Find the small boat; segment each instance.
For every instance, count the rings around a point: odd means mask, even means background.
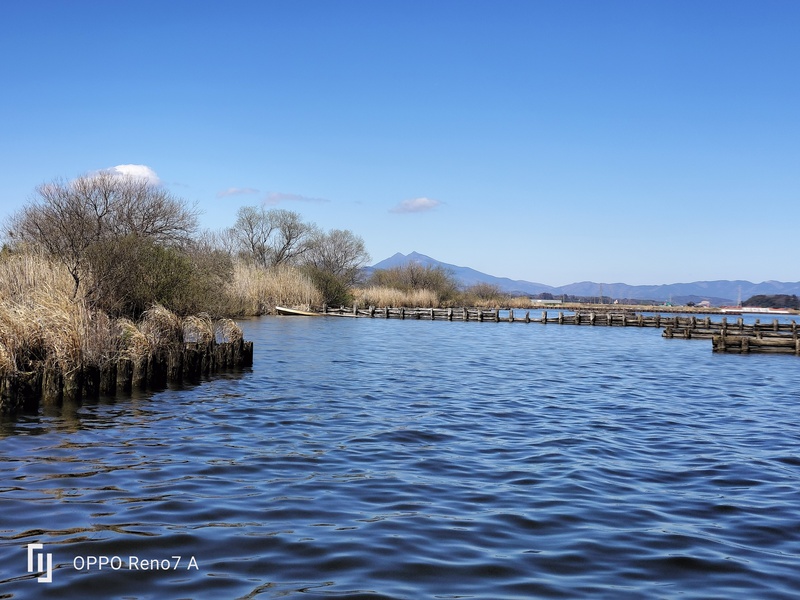
[[[276,313],[280,315],[293,316],[321,316],[322,313],[297,309],[279,306],[276,305],[275,308]]]

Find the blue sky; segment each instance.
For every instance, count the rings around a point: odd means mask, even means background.
[[[260,204],[293,210],[324,228],[348,228],[363,237],[374,262],[412,250],[495,275],[559,285],[585,280],[649,284],[719,279],[799,281],[796,226],[800,207],[800,3],[793,0],[479,1],[310,1],[54,1],[0,2],[0,219],[18,209],[41,183],[121,165],[146,165],[175,194],[200,206],[205,228],[231,226],[239,206]]]

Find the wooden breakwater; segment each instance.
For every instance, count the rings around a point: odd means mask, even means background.
[[[695,315],[679,315],[645,314],[628,311],[613,311],[593,312],[577,311],[572,314],[543,310],[537,315],[528,310],[471,308],[436,308],[376,307],[360,308],[356,306],[333,309],[323,306],[323,315],[330,316],[372,318],[461,321],[465,322],[528,323],[593,326],[646,327],[663,329],[662,336],[666,338],[699,339],[709,339],[713,341],[712,349],[716,352],[756,352],[793,353],[800,356],[800,344],[798,340],[798,324],[793,320],[787,323],[775,319],[763,323],[759,319],[747,324],[741,316],[731,323],[726,316],[717,321],[708,316],[700,318]]]
[[[186,320],[181,330],[180,337],[165,344],[151,344],[142,333],[138,350],[122,347],[98,360],[88,361],[66,367],[52,360],[25,361],[25,367],[0,376],[0,414],[14,414],[20,411],[33,411],[44,405],[59,406],[64,402],[130,393],[136,390],[162,390],[169,384],[191,383],[225,370],[253,366],[253,342],[243,340],[241,329],[228,319],[207,331],[200,331],[194,326],[198,322]],[[130,341],[130,331],[123,334]]]
[[[750,335],[720,334],[712,337],[712,347],[714,352],[743,353],[757,352],[762,353],[776,353],[800,355],[800,340],[797,336],[783,335]]]
[[[711,339],[713,352],[742,353],[778,353],[800,355],[800,338],[798,338],[798,324],[793,320],[787,323],[782,323],[775,319],[770,322],[761,322],[758,318],[752,323],[744,323],[742,318],[738,318],[735,323],[729,323],[724,316],[720,322],[714,322],[707,319],[697,319],[691,317],[682,325],[667,325],[662,335],[667,338],[680,337],[687,339]]]

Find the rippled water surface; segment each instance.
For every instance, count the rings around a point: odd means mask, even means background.
[[[708,340],[665,340],[653,329],[350,319],[263,318],[242,323],[257,352],[253,370],[224,376],[191,388],[95,402],[0,423],[0,598],[483,598],[797,598],[800,582],[800,359],[792,356],[713,355]],[[27,569],[27,544],[40,542],[53,559],[52,583],[40,583]],[[92,557],[118,557],[117,569],[79,568]],[[142,563],[166,561],[171,568],[141,571]]]

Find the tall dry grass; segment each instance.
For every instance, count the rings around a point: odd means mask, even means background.
[[[322,298],[310,278],[294,267],[279,266],[268,269],[238,261],[234,266],[232,282],[226,292],[229,298],[228,304],[230,316],[262,315],[272,312],[276,305],[292,307],[304,307],[321,306]]]
[[[439,297],[435,292],[425,289],[416,289],[406,291],[386,286],[370,286],[353,290],[355,301],[361,306],[390,307],[409,307],[434,308],[439,306]]]
[[[526,297],[513,297],[500,293],[489,295],[479,295],[469,290],[463,291],[452,297],[448,298],[446,302],[442,302],[436,293],[428,289],[402,290],[388,286],[369,286],[353,290],[355,301],[361,306],[438,308],[462,306],[485,308],[531,308],[531,300]]]
[[[31,254],[15,254],[0,256],[0,376],[42,368],[57,368],[66,373],[84,366],[99,366],[118,357],[141,358],[162,349],[170,350],[182,345],[187,336],[195,341],[208,342],[216,336],[215,327],[220,327],[226,339],[241,339],[241,330],[231,321],[215,326],[208,314],[182,319],[160,305],[155,305],[146,311],[138,325],[127,319],[112,320],[102,311],[91,309],[83,298],[72,298],[73,281],[64,266],[43,256]]]
[[[0,261],[0,375],[19,370],[27,370],[37,363],[57,365],[64,371],[75,369],[82,363],[107,354],[111,340],[108,319],[91,311],[83,300],[72,298],[73,280],[64,266],[37,254],[4,255]]]
[[[183,343],[184,328],[181,318],[161,305],[155,304],[143,313],[138,329],[145,337],[151,350],[156,350],[160,349],[169,350],[181,347]]]

